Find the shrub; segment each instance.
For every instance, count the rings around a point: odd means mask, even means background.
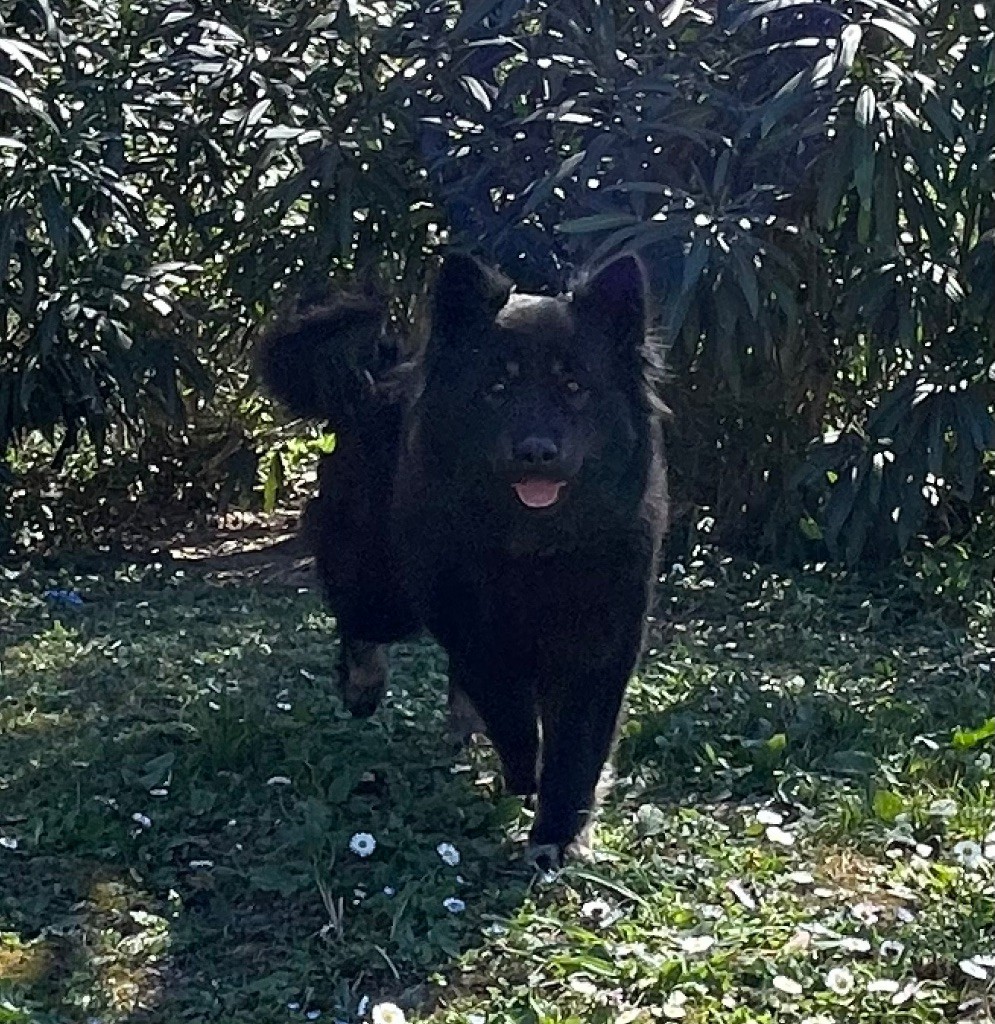
[[[989,494],[995,283],[995,53],[990,8],[945,0],[930,6],[871,0],[718,0],[712,3],[470,0],[461,8],[438,2],[216,4],[208,15],[183,2],[133,3],[120,16],[91,4],[8,3],[0,3],[4,21],[0,97],[7,122],[0,248],[5,333],[0,339],[0,446],[39,428],[71,447],[81,424],[99,445],[113,422],[124,436],[219,418],[244,452],[267,444],[272,432],[247,429],[244,353],[258,324],[291,293],[321,288],[329,276],[374,271],[390,284],[400,324],[417,323],[428,253],[445,234],[492,257],[530,289],[558,289],[578,263],[633,248],[651,267],[671,369],[673,478],[688,538],[706,509],[722,542],[779,556],[889,557],[918,537],[958,536],[969,528]]]

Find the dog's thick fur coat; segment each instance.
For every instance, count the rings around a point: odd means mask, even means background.
[[[386,644],[426,627],[449,654],[450,702],[466,733],[478,715],[502,760],[506,784],[512,792],[539,797],[531,844],[545,859],[556,861],[586,834],[599,776],[609,755],[626,685],[639,656],[668,505],[660,410],[646,340],[647,321],[644,276],[636,259],[624,257],[582,280],[570,295],[553,298],[515,294],[506,278],[463,255],[446,258],[436,283],[431,334],[422,354],[402,368],[386,369],[382,306],[368,297],[342,299],[271,330],[261,349],[261,373],[274,395],[300,415],[326,418],[337,434],[336,450],[321,463],[319,494],[304,515],[328,605],[337,616],[341,638],[341,677],[346,703],[356,714],[374,711],[386,681]]]

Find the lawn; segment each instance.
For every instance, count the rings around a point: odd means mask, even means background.
[[[94,575],[48,563],[0,571],[0,1022],[360,1021],[381,1000],[398,1003],[411,1021],[487,1024],[676,1020],[729,1024],[752,1022],[990,1021],[995,1003],[995,817],[991,609],[945,608],[925,598],[912,579],[857,581],[828,571],[788,574],[716,557],[669,571],[660,588],[657,620],[620,743],[618,780],[603,812],[596,863],[568,868],[557,877],[533,877],[521,857],[529,813],[502,793],[493,755],[485,745],[458,752],[444,740],[444,659],[428,642],[399,648],[392,693],[370,721],[350,720],[330,685],[336,632],[313,592],[283,578],[229,574],[182,563],[108,566]]]

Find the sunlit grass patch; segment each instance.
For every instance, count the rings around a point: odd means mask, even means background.
[[[669,578],[620,741],[617,778],[598,827],[598,861],[534,879],[520,859],[529,813],[502,792],[490,749],[453,750],[444,739],[444,660],[430,643],[398,648],[391,697],[369,722],[350,719],[333,691],[334,626],[313,595],[288,587],[216,581],[162,567],[128,568],[88,577],[25,571],[7,577],[2,592],[0,751],[0,1002],[11,1020],[357,1021],[390,1003],[411,1021],[470,1022],[809,1021],[983,1021],[995,979],[995,814],[990,653],[983,634],[922,611],[903,586],[869,587],[823,574],[790,578],[723,559]],[[81,606],[44,598],[55,585],[81,593]]]

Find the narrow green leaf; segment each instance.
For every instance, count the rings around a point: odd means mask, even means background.
[[[709,261],[710,255],[710,248],[707,234],[703,232],[697,232],[694,237],[690,251],[684,263],[682,278],[681,291],[685,294],[691,294]]]
[[[861,89],[855,105],[855,117],[857,124],[864,128],[868,128],[873,121],[876,107],[876,99],[874,91],[870,86],[864,85]]]
[[[615,229],[639,223],[638,219],[631,214],[613,213],[605,213],[592,215],[565,221],[555,226],[555,230],[562,234],[582,234]]]
[[[490,94],[481,81],[471,76],[464,75],[460,77],[459,81],[471,96],[488,112],[492,109],[492,100]]]
[[[995,717],[987,719],[982,725],[974,729],[956,728],[952,738],[952,745],[956,750],[963,751],[976,747],[986,740],[995,737]]]
[[[269,513],[275,509],[278,496],[283,486],[284,476],[284,471],[282,455],[279,451],[274,451],[269,462],[269,466],[264,486],[263,504],[265,512]]]
[[[915,31],[908,27],[890,19],[879,17],[871,17],[871,23],[893,37],[897,41],[910,50],[915,47],[917,39]]]
[[[837,65],[843,72],[848,73],[852,68],[863,34],[861,26],[857,24],[850,24],[844,28],[841,34]]]
[[[43,215],[50,240],[58,255],[62,258],[67,258],[69,254],[70,231],[69,227],[70,221],[56,187],[52,180],[47,180],[40,186],[39,193]]]
[[[471,0],[465,4],[464,9],[453,30],[453,35],[458,38],[466,35],[469,31],[480,23],[491,13],[502,4],[503,0]]]
[[[756,319],[759,312],[759,294],[756,267],[748,254],[744,253],[742,245],[732,244],[731,249],[731,256],[733,272],[740,289],[743,294],[752,317]]]
[[[873,808],[877,817],[883,821],[891,823],[905,810],[906,804],[904,800],[900,795],[890,791],[877,790],[873,798]]]

